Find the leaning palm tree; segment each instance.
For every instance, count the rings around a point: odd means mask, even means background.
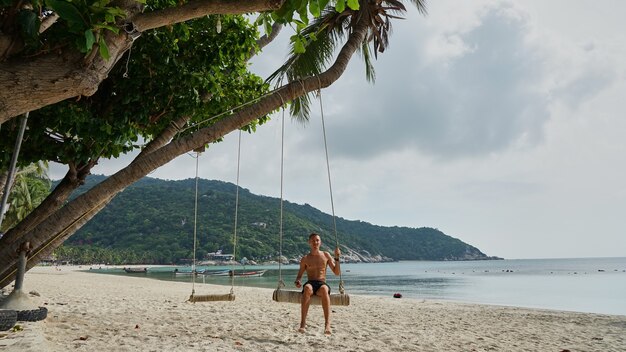
[[[60,200],[67,199],[66,192],[59,191],[62,187],[58,186],[48,198],[51,203],[46,207],[40,207],[25,220],[0,239],[0,287],[4,287],[14,279],[17,260],[17,250],[22,242],[30,242],[33,249],[26,268],[31,268],[41,259],[46,257],[109,203],[119,192],[159,167],[185,153],[203,148],[208,144],[218,141],[229,132],[243,128],[259,118],[275,111],[290,101],[297,115],[306,116],[309,93],[330,86],[343,74],[353,54],[360,51],[365,59],[368,79],[373,79],[374,75],[371,63],[371,53],[383,52],[387,46],[391,25],[390,19],[406,11],[404,6],[399,0],[359,0],[357,9],[326,9],[321,17],[300,34],[305,40],[304,53],[294,51],[292,56],[273,78],[286,78],[275,90],[247,105],[231,110],[220,119],[213,119],[205,124],[189,124],[191,116],[173,116],[169,124],[146,145],[141,153],[127,166],[92,188],[61,207]],[[424,0],[410,0],[420,12],[425,13]],[[193,133],[182,134],[180,125],[193,129]],[[72,183],[70,179],[63,179],[60,185]],[[336,3],[346,3],[341,0]]]

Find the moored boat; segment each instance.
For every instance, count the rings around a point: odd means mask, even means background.
[[[147,273],[148,269],[144,267],[145,268],[129,267],[124,267],[124,271],[127,273]]]
[[[258,277],[263,276],[263,274],[267,271],[265,270],[258,270],[256,271],[234,271],[234,276],[239,277]],[[232,276],[232,270],[222,270],[220,271],[206,271],[205,270],[204,275],[213,276]]]
[[[266,271],[267,270],[260,270],[256,271],[249,271],[239,272],[235,272],[235,276],[242,277],[259,277],[263,276]]]
[[[229,276],[230,270],[205,270],[201,273],[207,276]]]
[[[175,275],[188,276],[202,274],[202,272],[201,271],[191,270],[186,270],[180,271],[182,270],[175,269],[174,271]]]

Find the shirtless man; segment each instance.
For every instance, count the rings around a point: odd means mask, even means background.
[[[326,268],[328,265],[335,275],[340,275],[340,270],[339,263],[340,251],[337,247],[334,252],[334,260],[328,252],[320,251],[321,239],[318,234],[312,233],[309,237],[310,253],[305,256],[301,259],[300,266],[295,283],[297,288],[303,287],[303,294],[301,304],[301,320],[299,332],[305,332],[306,320],[311,298],[314,294],[320,297],[322,304],[325,321],[325,334],[331,335],[330,320],[330,288],[326,283]],[[306,270],[308,280],[303,286],[300,279]]]

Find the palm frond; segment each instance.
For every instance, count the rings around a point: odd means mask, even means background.
[[[290,48],[290,55],[284,64],[267,78],[268,83],[274,81],[276,85],[281,85],[285,79],[290,83],[306,77],[315,76],[324,71],[332,60],[337,47],[342,44],[346,36],[350,18],[345,13],[338,13],[330,6],[320,17],[311,22],[311,24],[302,30],[301,34],[305,39],[305,53],[296,53],[294,42]],[[292,115],[302,122],[307,121],[310,112],[311,92],[301,97],[294,99],[289,107]]]
[[[420,14],[425,15],[427,14],[426,1],[424,0],[407,0],[410,2],[414,5]]]
[[[371,49],[377,59],[377,53],[382,53],[389,45],[389,38],[392,32],[391,19],[402,19],[406,9],[403,0],[371,0],[362,2],[359,10],[355,11],[348,8],[340,13],[336,12],[334,6],[329,6],[323,11],[322,15],[311,22],[300,34],[304,41],[305,53],[296,53],[296,44],[292,42],[289,55],[285,63],[277,70],[268,77],[267,81],[280,85],[286,80],[290,82],[320,74],[330,63],[338,46],[342,44],[343,40],[356,24],[359,19],[365,17],[369,24],[369,32],[361,46],[360,52],[365,62],[366,78],[369,82],[375,81],[375,73],[371,58]],[[310,93],[298,98],[294,99],[290,106],[290,110],[293,116],[306,122],[310,109],[311,98]],[[409,0],[421,14],[426,14],[425,0]]]
[[[308,122],[310,114],[311,94],[313,93],[309,93],[297,98],[296,98],[291,102],[290,107],[290,112],[291,116],[295,118],[298,121],[303,123]]]
[[[375,70],[371,60],[371,54],[370,56],[369,46],[367,41],[364,41],[359,52],[362,55],[365,66],[365,70],[367,82],[374,83],[376,76]]]
[[[345,27],[340,20],[341,14],[337,13],[334,9],[324,10],[322,15],[311,22],[311,24],[302,30],[301,34],[305,41],[305,53],[296,53],[295,47],[295,43],[291,43],[289,56],[285,63],[267,78],[268,83],[273,81],[279,85],[285,78],[289,81],[295,80],[320,73],[332,59],[334,51],[341,43],[345,35]]]

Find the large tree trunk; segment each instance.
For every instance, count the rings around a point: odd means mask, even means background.
[[[244,0],[240,1],[218,0],[200,0],[190,1],[180,6],[142,14],[138,3],[131,0],[122,0],[121,7],[127,11],[128,17],[121,22],[126,23],[131,35],[122,30],[116,35],[107,30],[106,40],[111,58],[107,60],[95,54],[97,49],[86,59],[83,55],[71,48],[53,52],[30,59],[20,58],[11,59],[11,48],[22,47],[14,44],[15,38],[8,38],[0,32],[0,52],[6,57],[0,57],[0,120],[0,124],[18,115],[76,96],[89,96],[95,93],[100,83],[106,78],[113,67],[130,47],[135,36],[143,31],[168,25],[211,14],[241,14],[278,9],[285,0]]]
[[[172,141],[168,144],[149,153],[140,155],[126,167],[75,199],[30,230],[19,235],[7,234],[12,238],[19,239],[6,244],[3,237],[0,241],[0,287],[4,287],[12,281],[16,273],[17,250],[23,241],[29,241],[34,248],[27,264],[28,270],[44,258],[89,220],[113,198],[116,194],[154,170],[181,155],[215,141],[232,131],[243,127],[256,119],[277,109],[287,102],[315,90],[327,87],[339,78],[345,70],[350,59],[364,39],[367,31],[366,22],[361,19],[339,53],[333,65],[322,74],[286,84],[275,92],[215,123],[194,133]]]

